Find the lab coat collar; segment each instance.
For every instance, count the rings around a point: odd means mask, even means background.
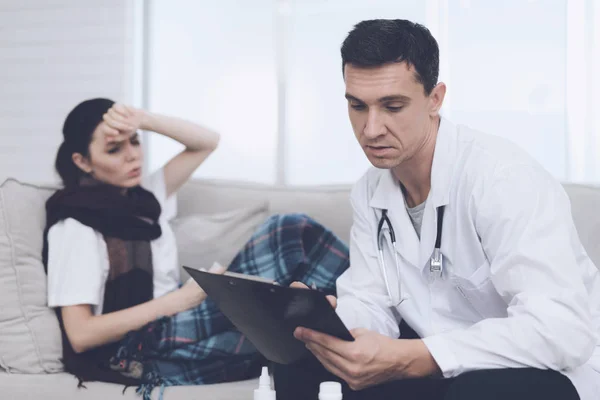
[[[437,219],[436,208],[449,204],[450,192],[455,161],[457,157],[456,126],[443,117],[440,122],[432,166],[431,187],[424,212],[421,229],[421,240],[418,239],[405,206],[403,194],[398,181],[390,170],[384,171],[377,185],[369,202],[370,207],[378,209],[385,209],[390,210],[389,217],[396,231],[398,253],[411,264],[424,272],[428,271],[428,262],[433,251],[437,229]]]

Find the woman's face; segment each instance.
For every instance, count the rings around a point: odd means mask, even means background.
[[[104,134],[105,122],[101,122],[93,133],[92,140],[89,146],[89,156],[83,157],[76,152],[73,156],[73,160],[79,168],[90,174],[96,179],[111,185],[126,188],[134,187],[140,184],[142,173],[143,153],[139,137],[137,132],[120,132],[118,136]]]

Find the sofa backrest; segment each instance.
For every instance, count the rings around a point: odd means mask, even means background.
[[[269,205],[269,214],[292,212],[301,212],[307,214],[329,228],[347,243],[352,222],[352,212],[349,198],[351,185],[290,187],[208,180],[194,180],[185,184],[178,194],[178,213],[183,216],[198,213],[210,213],[227,211],[266,201]],[[574,222],[583,245],[596,266],[600,268],[600,186],[565,183],[563,185],[570,199]]]
[[[571,209],[575,225],[582,243],[588,254],[596,266],[600,269],[600,186],[596,186],[577,184],[563,184],[571,202]]]
[[[344,241],[348,244],[350,228],[352,223],[352,213],[349,196],[351,185],[343,185],[291,187],[212,180],[194,180],[186,183],[178,193],[178,216],[184,216],[199,213],[208,214],[228,211],[267,202],[270,215],[286,213],[303,213],[308,215],[330,229]]]

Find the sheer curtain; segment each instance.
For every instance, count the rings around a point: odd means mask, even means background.
[[[358,179],[369,165],[354,137],[347,116],[339,50],[342,40],[355,23],[370,18],[404,18],[425,24],[440,43],[441,66],[440,79],[448,85],[448,94],[442,113],[453,121],[508,138],[524,148],[552,174],[561,180],[600,183],[600,115],[593,110],[598,103],[600,82],[594,71],[599,71],[600,7],[594,0],[571,1],[563,0],[490,2],[481,0],[296,0],[210,1],[176,0],[165,2],[149,1],[147,25],[149,36],[148,48],[147,103],[151,109],[195,120],[220,131],[223,138],[222,145],[196,176],[296,185],[350,183]],[[149,136],[149,162],[151,169],[157,168],[179,149],[178,145],[158,136]]]

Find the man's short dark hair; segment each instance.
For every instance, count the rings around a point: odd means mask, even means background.
[[[416,69],[416,80],[424,86],[425,93],[429,95],[437,83],[439,71],[439,50],[437,42],[428,29],[422,25],[406,20],[397,19],[393,20],[376,19],[363,21],[355,25],[344,41],[341,48],[342,62],[342,69],[347,63],[357,67],[373,67],[391,63],[405,62]]]

